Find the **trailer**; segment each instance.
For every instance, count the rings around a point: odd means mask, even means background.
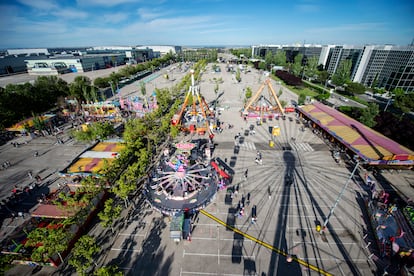
[[[170,224],[170,238],[174,240],[174,242],[178,243],[181,241],[183,228],[184,214],[182,213],[178,213],[174,215],[173,214]]]

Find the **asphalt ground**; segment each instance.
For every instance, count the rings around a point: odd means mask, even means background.
[[[213,153],[214,157],[226,158],[235,171],[232,187],[239,186],[238,195],[231,198],[227,191],[220,191],[213,202],[205,209],[206,215],[200,213],[194,223],[191,241],[182,241],[177,244],[169,237],[169,218],[163,216],[137,198],[132,208],[125,210],[115,226],[115,233],[98,225],[89,233],[95,236],[102,246],[102,253],[97,259],[98,265],[117,264],[126,275],[315,275],[372,275],[366,244],[362,236],[366,227],[362,218],[361,207],[356,199],[364,191],[357,177],[351,181],[329,221],[328,227],[322,235],[316,231],[316,224],[324,222],[353,169],[343,164],[336,164],[327,145],[308,128],[301,130],[302,125],[297,123],[293,114],[289,114],[287,120],[274,120],[255,127],[255,135],[244,136],[243,144],[234,140],[236,134],[242,132],[256,121],[244,122],[240,115],[240,110],[243,104],[243,90],[250,86],[254,94],[266,78],[255,70],[242,76],[242,83],[236,83],[234,75],[225,71],[225,65],[221,64],[222,73],[213,73],[210,69],[204,73],[200,85],[200,91],[207,101],[212,101],[221,94],[218,105],[221,109],[220,120],[225,123],[223,132],[216,134],[214,140],[217,145]],[[0,173],[1,195],[9,195],[13,185],[25,186],[31,182],[27,174],[29,170],[41,174],[51,190],[56,183],[56,171],[62,169],[87,146],[68,140],[63,144],[57,144],[53,137],[34,139],[16,149],[9,144],[1,146],[0,163],[9,160],[13,166]],[[412,174],[404,172],[385,173],[408,197],[412,198]],[[155,88],[169,87],[187,73],[175,68],[169,80],[162,78],[163,72],[156,78],[146,83],[148,92]],[[238,202],[250,192],[250,202],[243,217],[235,217]],[[137,88],[139,84],[135,83],[121,88],[121,96],[141,96]],[[273,148],[269,146],[270,135],[269,126],[281,127],[281,135],[275,138]],[[3,222],[1,231],[3,235],[23,221],[22,217],[8,223]],[[17,267],[7,275],[32,275],[32,269]],[[286,101],[297,100],[297,96],[284,88],[281,99]],[[218,95],[214,93],[214,78],[223,78]],[[255,204],[257,209],[257,223],[251,224],[251,209]],[[254,163],[257,150],[262,153],[263,165]],[[59,269],[54,275],[71,275],[73,270]],[[50,275],[52,271],[45,268],[35,275]],[[274,91],[279,92],[280,86],[273,82]],[[32,155],[36,150],[42,155],[36,158]],[[239,151],[234,150],[235,143],[241,147]],[[230,129],[225,126],[229,123],[235,126]],[[243,176],[248,168],[248,178]],[[230,227],[223,226],[219,221]]]
[[[297,123],[294,113],[287,115],[293,119],[269,121],[261,126],[256,126],[254,121],[244,122],[240,115],[243,99],[243,90],[250,86],[254,94],[266,78],[256,70],[242,75],[242,83],[236,83],[234,75],[225,70],[224,63],[219,74],[207,69],[200,82],[200,91],[207,101],[212,101],[223,92],[219,99],[221,110],[220,120],[225,123],[223,132],[216,134],[214,140],[217,145],[212,156],[227,160],[236,172],[231,186],[239,186],[239,194],[231,199],[227,191],[219,191],[214,202],[204,210],[239,232],[234,232],[206,215],[200,213],[194,223],[191,241],[182,241],[177,244],[169,237],[169,219],[146,207],[138,207],[135,214],[131,215],[124,230],[120,231],[105,257],[105,262],[117,264],[127,275],[299,275],[305,274],[340,275],[372,275],[362,235],[364,228],[360,207],[355,199],[357,193],[363,192],[358,183],[351,182],[330,219],[328,226],[323,235],[316,231],[316,225],[324,221],[350,175],[351,168],[336,164],[327,145],[309,129],[301,130],[302,125]],[[251,198],[243,217],[236,217],[238,202],[249,193]],[[281,127],[281,135],[274,140],[276,147],[269,147],[269,125]],[[240,132],[242,136],[251,123],[255,125],[255,135],[245,136],[242,144],[234,140],[234,136]],[[296,95],[285,89],[280,99],[287,101],[298,100]],[[218,95],[214,93],[214,78],[223,78]],[[255,204],[257,209],[257,223],[251,224],[251,209]],[[262,153],[263,165],[255,163],[257,149]],[[272,81],[276,94],[281,87]],[[241,147],[237,154],[234,149],[235,143]],[[288,184],[287,176],[292,176],[293,182]],[[247,168],[248,172],[247,180],[243,175]],[[226,124],[235,125],[230,129],[226,128]],[[275,250],[270,249],[260,243],[265,243]],[[288,262],[288,255],[293,257],[292,262]],[[268,94],[265,87],[264,95]]]

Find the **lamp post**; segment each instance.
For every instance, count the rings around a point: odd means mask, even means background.
[[[333,214],[335,209],[344,193],[354,175],[356,171],[359,166],[360,162],[359,158],[357,156],[357,161],[355,166],[351,174],[347,180],[341,191],[338,196],[334,204],[325,220],[321,229],[320,228],[320,233],[322,233],[326,227],[332,214]]]
[[[111,97],[113,97],[115,95],[114,90],[113,83],[114,85],[113,81],[109,81],[108,83],[110,84],[112,94]]]
[[[392,98],[389,98],[386,105],[384,109],[384,113],[386,111],[388,107],[391,102]]]

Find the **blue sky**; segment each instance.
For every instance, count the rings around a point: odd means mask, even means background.
[[[228,0],[62,0],[58,1],[46,0],[0,0],[0,48],[39,47],[60,47],[114,45],[132,46],[137,45],[166,45],[199,46],[214,45],[226,46],[241,45],[311,43],[316,44],[346,44],[353,45],[376,44],[408,45],[414,37],[414,0],[349,0],[345,1],[305,0],[262,0],[250,1],[240,0],[236,1]]]

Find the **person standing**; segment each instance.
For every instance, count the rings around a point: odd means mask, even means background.
[[[244,175],[244,176],[247,180],[248,174],[248,169],[246,169]]]

